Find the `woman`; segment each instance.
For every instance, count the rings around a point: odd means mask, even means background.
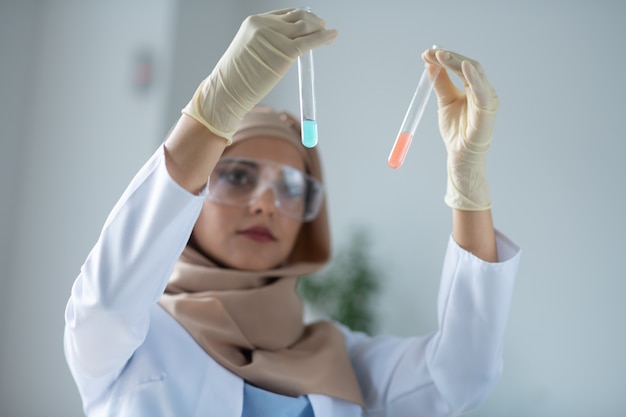
[[[475,408],[491,390],[500,375],[503,336],[520,250],[493,229],[484,163],[498,100],[478,64],[450,51],[428,50],[422,58],[442,70],[435,83],[440,109],[440,127],[447,148],[449,181],[446,201],[453,209],[453,232],[446,255],[439,304],[440,325],[437,332],[416,338],[369,337],[332,322],[302,323],[302,305],[295,291],[297,276],[318,270],[329,260],[330,244],[320,165],[316,151],[300,146],[299,125],[291,116],[257,105],[301,53],[332,41],[338,35],[313,14],[290,8],[248,18],[210,76],[201,84],[166,141],[137,174],[108,217],[99,238],[76,279],[66,311],[65,352],[88,416],[377,416],[454,415]],[[447,70],[463,78],[468,94],[458,91],[449,80]]]

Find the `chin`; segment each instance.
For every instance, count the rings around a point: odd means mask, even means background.
[[[281,263],[277,264],[265,262],[260,262],[258,263],[247,263],[243,266],[238,269],[240,269],[250,271],[264,271],[274,269],[281,266],[283,264]]]
[[[244,270],[253,271],[264,271],[282,267],[287,263],[286,259],[277,260],[273,259],[269,259],[259,254],[259,256],[252,259],[248,257],[244,259],[241,259],[241,262],[237,262],[237,260],[233,263],[233,267]]]

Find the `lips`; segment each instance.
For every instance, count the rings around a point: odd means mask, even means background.
[[[239,234],[253,240],[260,242],[264,242],[275,241],[276,238],[271,232],[268,228],[261,226],[256,226],[243,230],[237,233]]]

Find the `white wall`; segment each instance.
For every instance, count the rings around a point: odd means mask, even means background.
[[[626,143],[622,120],[626,82],[623,76],[626,4],[616,1],[491,2],[486,0],[437,2],[320,0],[309,5],[341,33],[335,44],[315,51],[320,142],[328,184],[332,228],[337,246],[343,244],[351,227],[368,223],[375,241],[373,257],[385,267],[385,293],[380,305],[381,331],[405,335],[429,331],[435,324],[435,300],[442,255],[450,229],[450,212],[443,203],[445,154],[437,132],[434,102],[428,108],[404,167],[396,171],[386,167],[386,158],[421,70],[420,51],[436,43],[478,59],[502,99],[489,164],[496,225],[524,248],[524,252],[506,340],[505,373],[495,392],[475,416],[615,416],[626,407],[621,376],[626,374],[624,325],[626,284],[619,259],[626,250],[626,220],[623,215]],[[134,172],[160,140],[201,78],[209,72],[246,14],[302,4],[294,0],[222,2],[181,1],[88,3],[58,0],[0,3],[0,34],[2,145],[1,216],[3,279],[0,415],[80,415],[80,406],[61,352],[63,308],[72,282],[112,204]],[[128,66],[134,47],[147,45],[154,48],[161,77],[150,96],[137,96],[127,84]],[[265,102],[297,113],[297,81],[292,70]]]

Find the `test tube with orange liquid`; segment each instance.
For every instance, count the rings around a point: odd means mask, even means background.
[[[418,125],[420,121],[433,89],[433,83],[440,72],[440,67],[436,67],[432,75],[432,82],[428,74],[428,64],[426,64],[419,81],[417,87],[403,121],[398,135],[388,158],[388,165],[392,168],[396,169],[402,166]],[[434,49],[438,47],[433,46]]]

